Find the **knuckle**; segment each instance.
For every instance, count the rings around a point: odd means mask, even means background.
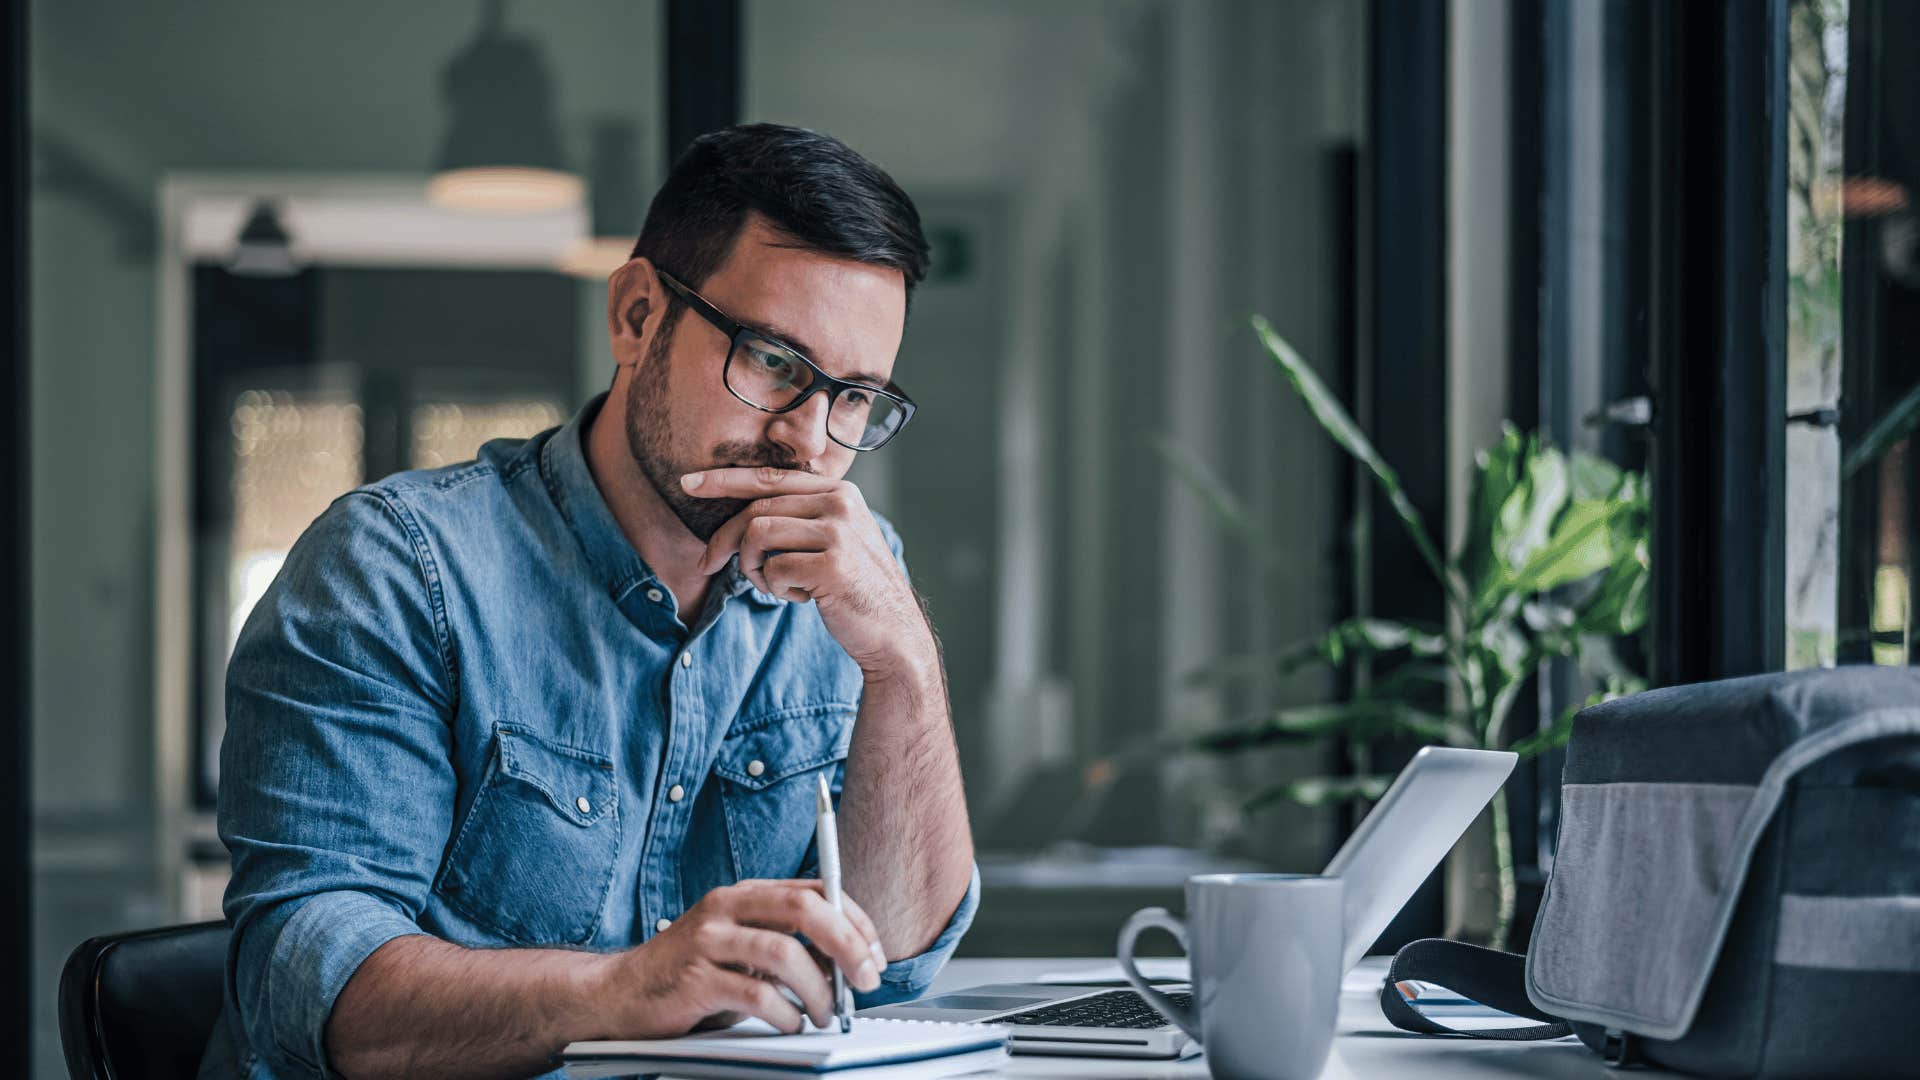
[[[816,894],[803,890],[790,890],[784,898],[784,905],[787,912],[796,924],[807,920],[813,913],[812,901],[817,899]]]
[[[856,954],[864,954],[866,950],[865,939],[853,925],[850,919],[843,919],[835,927],[834,934],[841,947]]]
[[[771,984],[757,979],[751,992],[756,1006],[763,1011],[762,1015],[769,1017],[778,1015],[780,1011],[790,1007],[786,1001]]]
[[[767,484],[780,484],[785,471],[773,466],[761,466],[756,469],[756,475],[758,479]]]
[[[766,944],[762,958],[766,963],[766,969],[796,974],[800,969],[806,951],[799,943],[784,934],[775,934]]]
[[[776,970],[784,959],[785,954],[782,944],[785,936],[770,932],[762,932],[756,935],[751,948],[752,962],[755,968],[764,971]]]

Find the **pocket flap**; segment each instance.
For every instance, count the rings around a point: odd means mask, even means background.
[[[500,771],[539,790],[562,816],[577,825],[590,825],[614,811],[616,796],[612,760],[607,756],[553,743],[516,726],[497,725]]]
[[[856,707],[847,703],[800,707],[739,722],[724,741],[715,764],[715,775],[749,790],[760,790],[791,776],[846,757],[852,736]]]

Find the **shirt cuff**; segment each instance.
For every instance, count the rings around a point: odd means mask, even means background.
[[[863,1008],[913,1000],[923,995],[952,954],[972,922],[978,906],[981,885],[978,867],[975,863],[967,890],[945,928],[932,944],[919,955],[890,962],[881,975],[881,985],[873,991],[855,994],[856,1007]]]
[[[399,937],[425,933],[417,924],[388,904],[366,894],[350,891],[320,893],[307,899],[285,924],[274,945],[266,984],[272,1035],[277,1052],[311,1068],[320,1077],[335,1077],[325,1058],[325,1029],[337,996],[362,962],[378,948]]]

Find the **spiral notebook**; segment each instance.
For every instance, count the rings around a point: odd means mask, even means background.
[[[783,1034],[762,1021],[752,1020],[722,1030],[669,1039],[593,1041],[570,1043],[559,1056],[570,1077],[587,1078],[653,1073],[716,1080],[832,1074],[844,1080],[866,1076],[927,1080],[990,1068],[1006,1057],[1007,1029],[996,1025],[855,1017],[849,1033],[809,1026],[799,1034]]]

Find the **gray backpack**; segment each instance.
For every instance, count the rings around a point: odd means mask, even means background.
[[[1526,958],[1439,940],[1415,942],[1398,953],[1380,999],[1388,1018],[1406,1030],[1508,1039],[1551,1038],[1572,1033],[1614,1063],[1647,1063],[1707,1076],[1920,1076],[1920,1039],[1909,1026],[1920,991],[1920,670],[1859,667],[1768,675],[1652,691],[1588,708],[1577,716],[1567,751],[1557,852]],[[1395,987],[1402,979],[1422,979],[1540,1023],[1496,1031],[1456,1032],[1416,1012]]]

